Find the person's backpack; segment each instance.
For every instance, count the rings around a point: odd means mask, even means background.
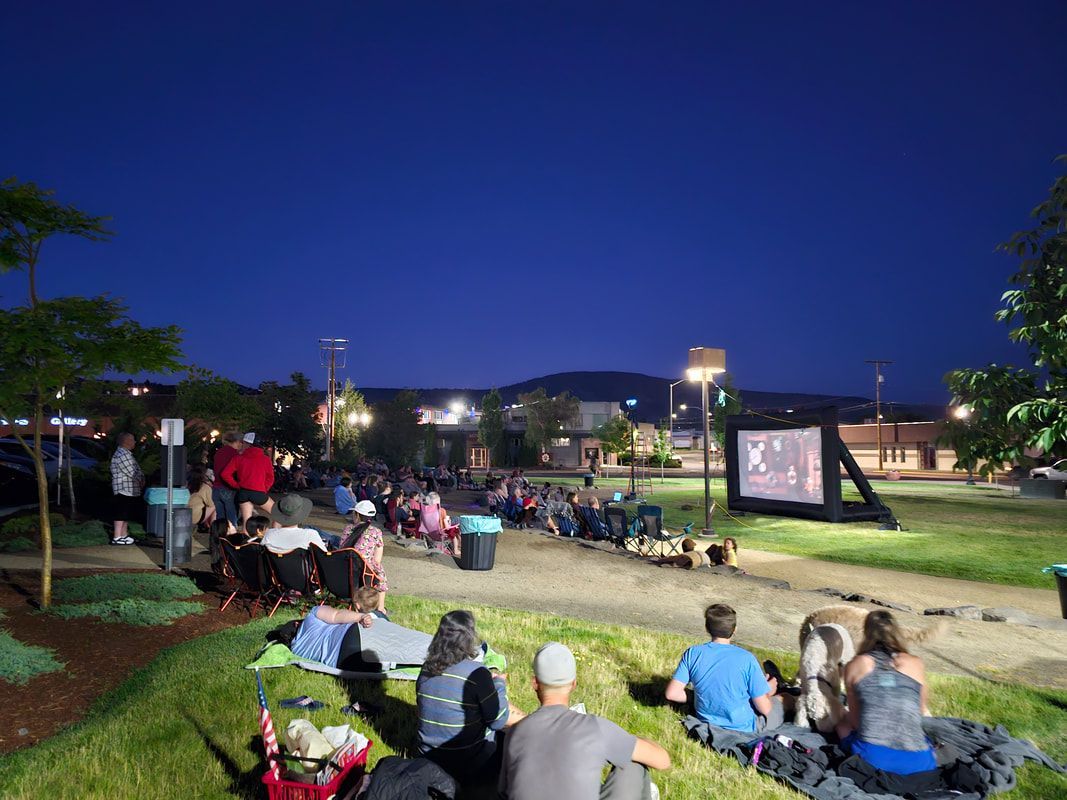
[[[360,796],[360,800],[454,800],[457,790],[455,780],[437,765],[425,758],[407,759],[393,756],[380,759],[371,775],[371,783],[368,791]]]

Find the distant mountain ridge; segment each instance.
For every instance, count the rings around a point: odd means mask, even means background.
[[[622,402],[629,398],[637,399],[636,417],[641,421],[656,422],[668,415],[670,379],[630,372],[612,371],[577,371],[551,374],[497,387],[506,406],[517,403],[519,394],[528,393],[541,386],[550,396],[566,391],[584,401],[611,401]],[[829,406],[838,408],[841,422],[858,422],[874,417],[874,400],[858,396],[838,396],[804,393],[752,391],[738,388],[745,409],[764,412],[793,410],[797,412]],[[478,404],[489,388],[438,388],[414,388],[425,403],[437,407],[447,407],[456,401]],[[674,386],[674,405],[680,419],[699,420],[700,386],[687,381]],[[892,409],[897,415],[919,419],[943,419],[945,408],[937,405],[892,403]],[[385,401],[392,398],[401,388],[371,387],[358,387],[370,404]],[[715,387],[709,387],[713,405],[717,394]],[[688,414],[677,409],[684,403],[690,408]],[[889,404],[883,404],[886,417]]]

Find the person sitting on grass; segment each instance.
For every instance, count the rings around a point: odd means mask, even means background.
[[[671,764],[669,755],[660,745],[629,733],[607,719],[570,710],[571,695],[577,685],[575,658],[566,645],[550,641],[539,649],[533,660],[533,686],[541,706],[509,732],[505,739],[499,787],[501,797],[507,800],[599,800],[640,800],[657,796],[647,768],[668,769]],[[602,785],[601,778],[605,763],[613,767]]]
[[[889,611],[877,610],[869,613],[865,619],[863,640],[858,653],[845,667],[844,678],[848,701],[848,716],[836,727],[843,748],[882,771],[904,775],[936,769],[937,765],[932,747],[922,728],[922,717],[928,714],[924,665],[921,659],[908,653],[905,641],[893,616]]]
[[[697,550],[696,543],[693,539],[686,537],[681,542],[682,553],[677,555],[661,557],[651,559],[651,563],[660,566],[671,566],[686,569],[694,569],[704,566],[710,566],[712,562],[708,552]]]
[[[336,512],[341,515],[346,516],[350,514],[358,501],[352,489],[352,479],[349,477],[343,477],[335,488],[333,494]]]
[[[418,723],[417,749],[420,754],[432,760],[462,784],[496,781],[499,770],[497,734],[523,717],[523,713],[509,703],[506,686],[507,674],[494,674],[481,663],[483,652],[481,640],[476,631],[474,616],[469,611],[457,610],[444,614],[430,644],[426,659],[416,683]]]
[[[707,549],[707,553],[713,566],[724,566],[738,567],[738,550],[736,540],[732,537],[727,537],[723,539],[722,545],[714,544],[710,545]]]
[[[342,535],[341,548],[354,548],[376,576],[376,587],[380,593],[378,610],[387,615],[385,600],[388,589],[387,579],[382,566],[382,560],[384,552],[384,536],[382,530],[373,524],[377,514],[374,504],[369,501],[360,501],[355,507],[354,511],[357,522],[345,528]]]
[[[710,725],[735,731],[758,733],[781,726],[784,721],[784,709],[781,697],[777,695],[777,679],[766,674],[751,653],[731,643],[736,627],[736,611],[726,604],[712,604],[705,611],[705,627],[711,638],[709,642],[692,646],[685,651],[665,692],[666,699],[671,702],[684,704],[688,702],[686,687],[692,685],[695,716]],[[778,668],[768,661],[768,672],[776,673]]]

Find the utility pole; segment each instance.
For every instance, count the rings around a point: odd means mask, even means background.
[[[320,364],[328,369],[326,440],[325,460],[332,460],[332,446],[335,427],[336,381],[336,368],[345,368],[348,339],[334,338],[319,338],[320,354]]]
[[[878,471],[884,470],[883,448],[882,439],[882,416],[880,410],[880,389],[883,378],[881,371],[882,365],[888,365],[895,362],[888,360],[866,360],[865,363],[874,364],[876,373],[876,420],[877,442],[877,451]]]

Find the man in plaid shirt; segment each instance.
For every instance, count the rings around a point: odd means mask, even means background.
[[[117,440],[118,446],[110,463],[115,510],[113,531],[110,543],[114,545],[132,545],[135,540],[128,535],[128,522],[140,515],[141,507],[140,499],[145,483],[144,474],[131,453],[136,440],[131,433],[121,433]]]

